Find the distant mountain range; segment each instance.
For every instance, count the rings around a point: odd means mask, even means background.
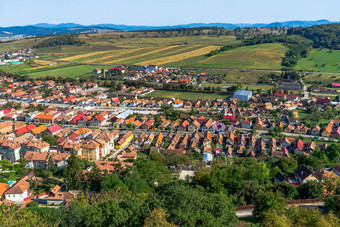
[[[0,37],[8,37],[20,35],[25,36],[41,36],[63,34],[93,33],[99,32],[110,31],[139,31],[143,30],[166,29],[191,28],[198,27],[223,27],[227,29],[233,29],[239,27],[241,28],[248,27],[266,28],[278,26],[293,27],[305,27],[314,25],[318,25],[332,23],[338,23],[325,20],[318,20],[316,21],[292,21],[267,23],[260,23],[250,24],[244,23],[240,24],[222,23],[195,23],[179,25],[169,26],[153,26],[131,25],[102,24],[88,25],[84,25],[72,23],[51,24],[45,23],[41,23],[33,25],[22,26],[4,27],[0,27]]]

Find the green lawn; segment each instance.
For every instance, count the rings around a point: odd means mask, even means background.
[[[183,60],[184,61],[173,62],[166,65],[172,66],[187,67],[197,67],[220,68],[229,68],[252,69],[280,69],[282,68],[281,64],[282,58],[287,50],[287,48],[282,45],[278,43],[273,43],[269,44],[263,44],[251,46],[242,47],[222,52],[219,54],[209,57],[204,56],[204,55]]]
[[[334,50],[330,51],[329,49],[322,49],[324,50],[317,49],[313,49],[306,58],[301,58],[298,62],[296,69],[306,71],[325,72],[336,73],[340,73],[340,50]]]
[[[168,91],[158,90],[151,93],[146,95],[146,96],[151,97],[155,97],[153,98],[160,97],[169,98],[188,99],[192,100],[203,99],[207,99],[214,100],[218,98],[220,98],[224,99],[230,96],[225,94],[209,93],[189,92]]]

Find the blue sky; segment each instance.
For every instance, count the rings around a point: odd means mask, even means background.
[[[65,23],[72,22],[86,25],[104,23],[135,25],[170,25],[205,22],[206,23],[214,22],[233,23],[265,23],[278,21],[299,20],[310,20],[327,19],[331,21],[340,21],[340,0],[235,0],[0,0],[0,26],[26,25],[40,23]]]

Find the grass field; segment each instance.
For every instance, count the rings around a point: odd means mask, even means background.
[[[190,67],[198,67],[221,68],[229,68],[252,69],[281,69],[281,64],[282,58],[287,50],[287,48],[280,44],[276,43],[272,43],[270,44],[263,44],[251,46],[242,47],[227,51],[222,52],[219,54],[209,57],[203,55],[187,59],[183,61],[172,62],[169,66]]]
[[[30,69],[31,67],[27,65],[21,64],[23,65],[8,65],[0,66],[0,70],[2,70],[6,72],[9,72],[14,73],[20,71],[27,70],[25,69]]]
[[[305,76],[304,75],[304,80],[308,82],[321,82],[323,84],[327,85],[333,82],[340,82],[340,74],[334,75],[336,74],[324,74],[312,73],[314,74],[309,74]]]
[[[207,93],[191,92],[187,92],[169,91],[158,90],[151,93],[146,95],[146,96],[150,97],[154,97],[154,98],[158,97],[169,98],[188,99],[192,100],[203,99],[207,99],[214,100],[218,98],[220,98],[224,99],[228,97],[229,97],[229,95],[213,93]]]
[[[269,90],[273,88],[273,86],[269,85],[258,85],[248,84],[244,84],[244,87],[246,87],[250,90],[254,90],[261,89],[264,91]],[[232,86],[236,84],[231,83],[223,83],[219,84],[213,83],[202,83],[202,86],[205,87],[220,87],[222,88],[224,86]]]
[[[340,50],[334,50],[330,51],[329,49],[322,49],[324,50],[317,49],[313,49],[309,54],[307,58],[301,58],[298,63],[296,67],[296,69],[306,71],[325,72],[336,73],[340,73]]]
[[[53,66],[49,66],[31,67],[27,65],[9,66],[0,66],[0,70],[4,70],[3,71],[16,73],[22,75],[28,75],[34,78],[43,77],[43,76],[68,77],[76,78],[92,72],[93,69],[99,67],[103,67],[101,66],[96,66],[78,65],[68,64],[64,63],[66,64],[58,64]]]

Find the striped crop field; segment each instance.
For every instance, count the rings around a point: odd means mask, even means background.
[[[160,48],[139,54],[128,57],[125,57],[111,61],[103,62],[106,64],[120,62],[131,59],[132,58],[145,57],[143,56],[154,54],[159,52],[166,51],[170,49],[177,47],[175,46],[168,46],[166,47]]]
[[[125,49],[113,52],[110,53],[100,57],[94,56],[93,57],[87,60],[83,61],[85,63],[106,63],[108,59],[118,59],[123,56],[131,54],[135,54],[143,49],[144,48],[139,48],[135,49]]]
[[[218,49],[219,47],[220,46],[210,45],[205,47],[204,47],[194,50],[179,54],[169,56],[161,58],[149,60],[141,62],[136,63],[136,64],[141,65],[155,64],[162,65],[177,61],[179,61],[190,58],[198,56],[207,54],[212,50]]]
[[[78,55],[73,56],[65,58],[61,58],[60,60],[65,61],[71,61],[87,57],[96,55],[98,54],[107,53],[114,52],[111,50],[109,51],[100,51],[94,52]]]

